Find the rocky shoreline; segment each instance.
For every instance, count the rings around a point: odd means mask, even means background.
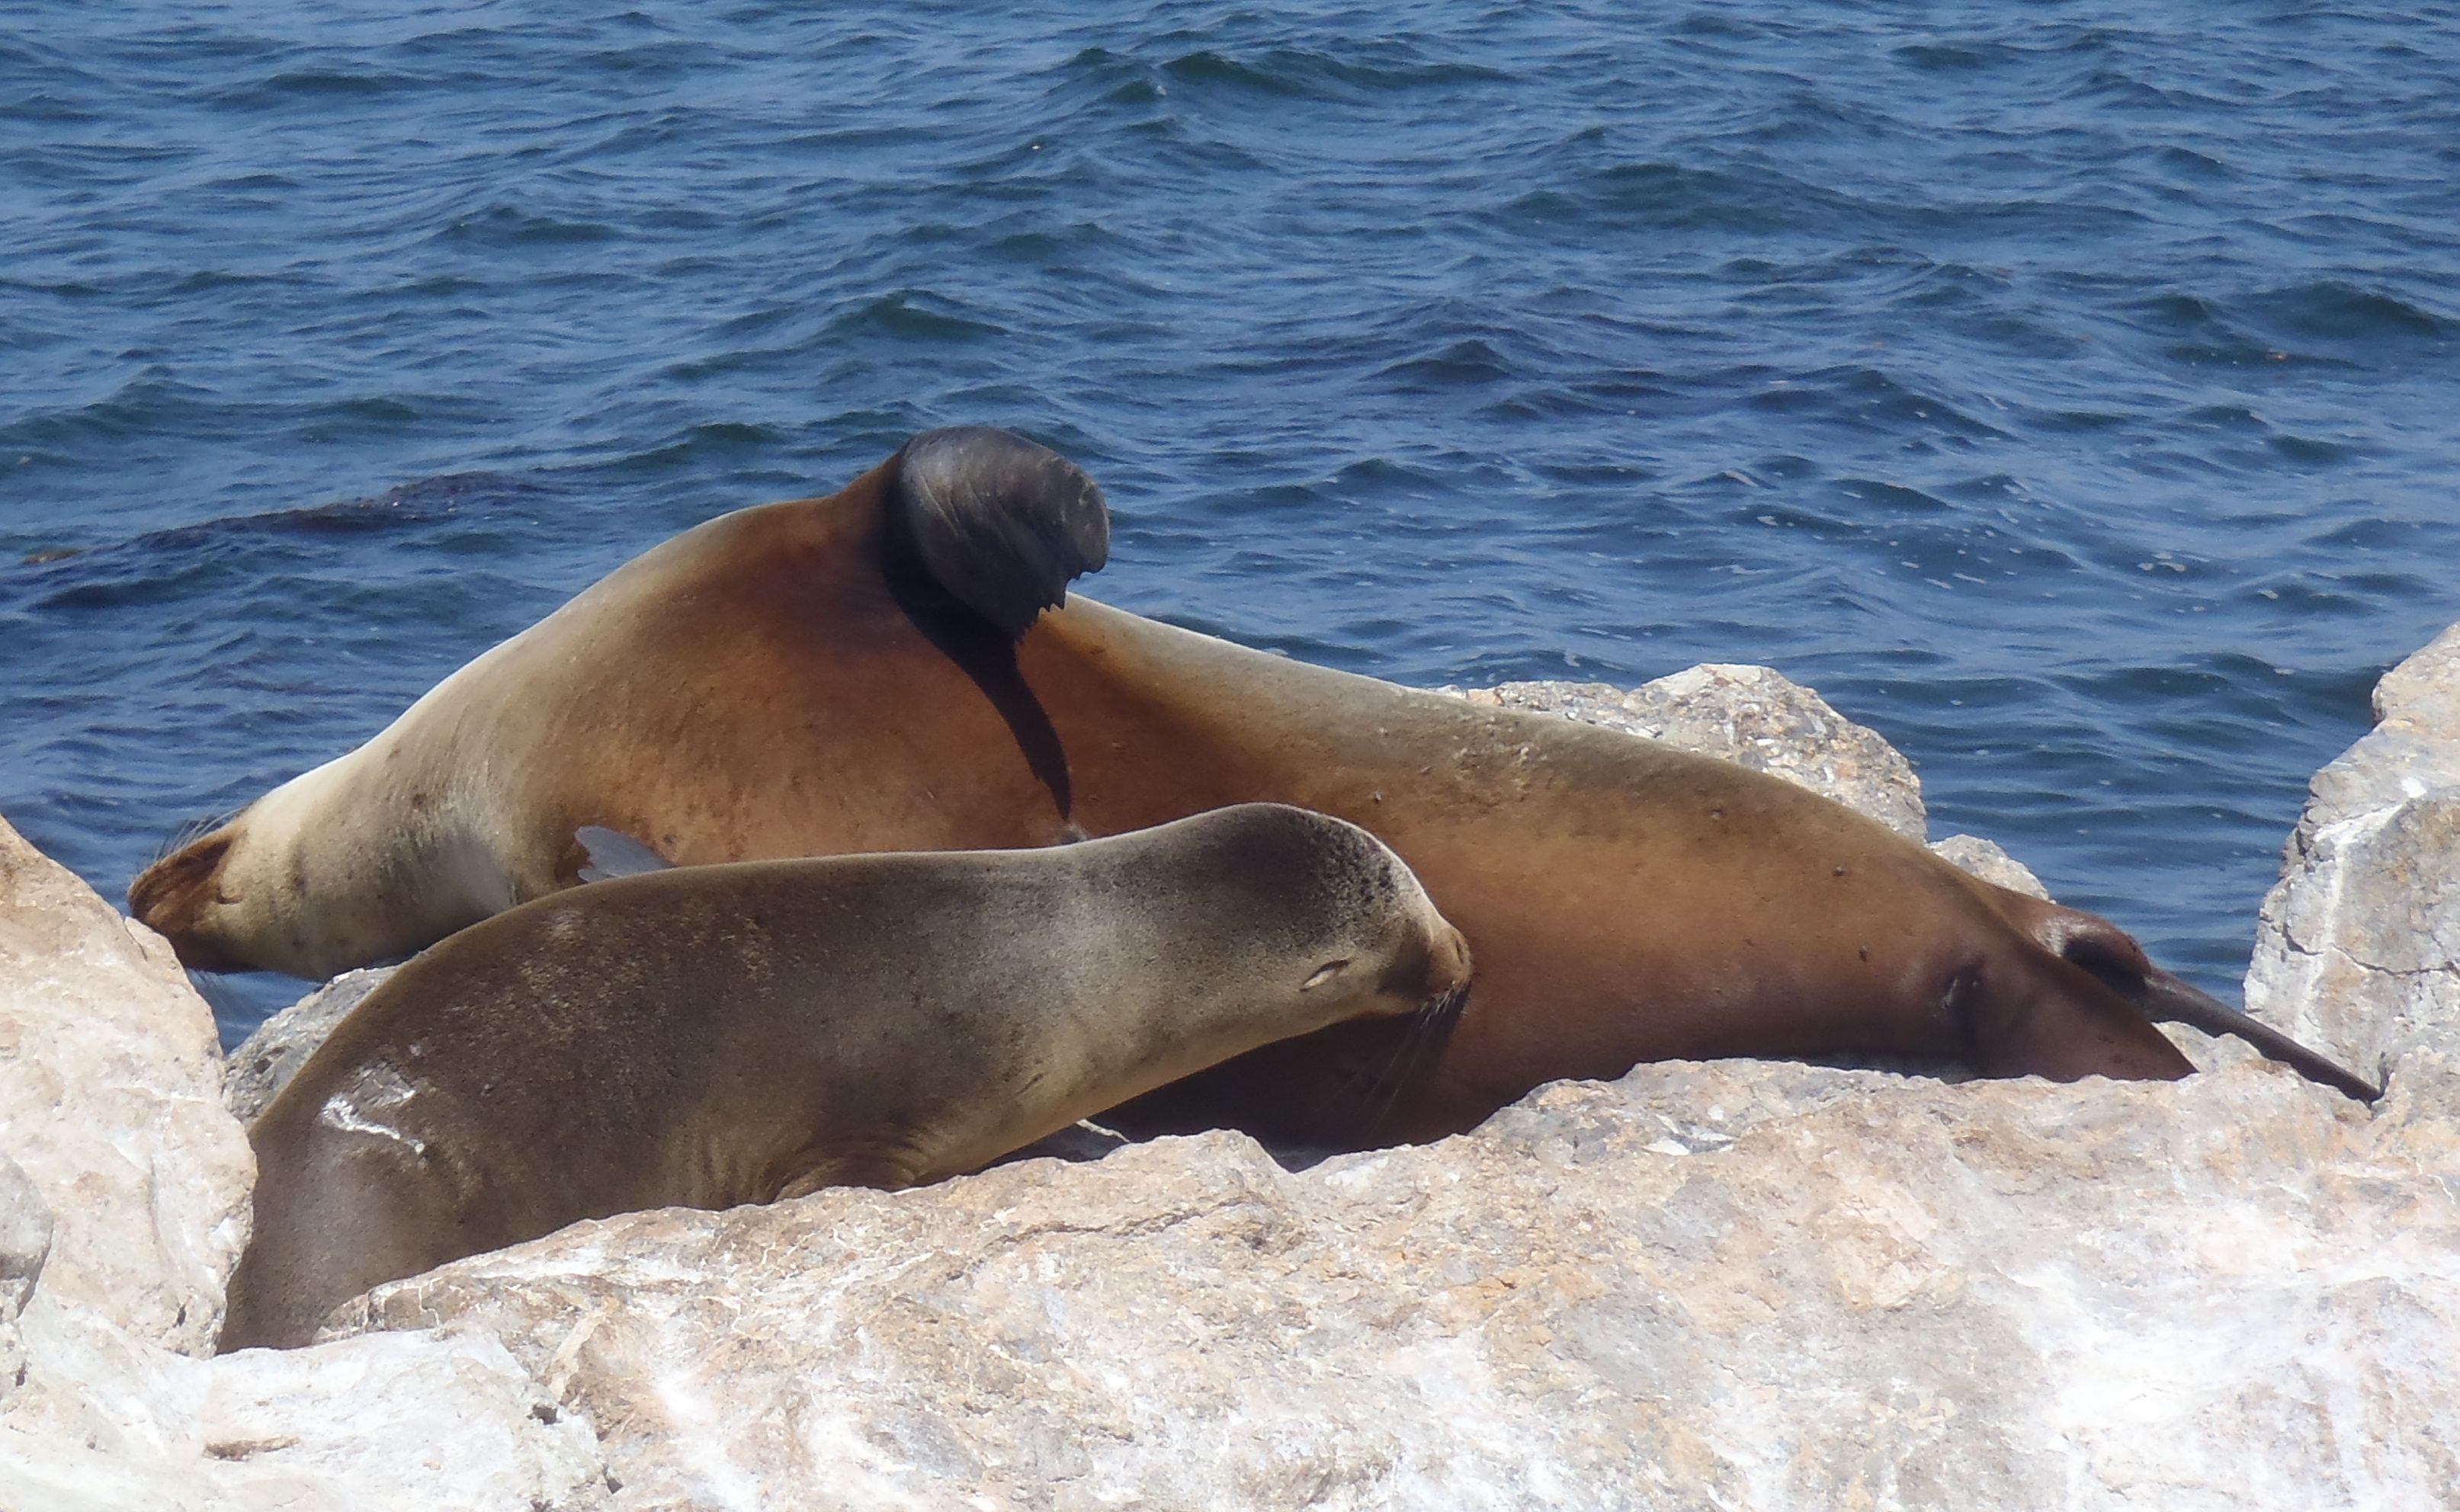
[[[1549,1085],[1460,1139],[1286,1169],[1238,1134],[1157,1141],[1086,1160],[1027,1159],[916,1192],[833,1191],[766,1208],[627,1214],[379,1289],[308,1350],[208,1357],[254,1172],[233,1106],[262,1099],[344,1002],[311,996],[223,1062],[208,1013],[159,942],[0,827],[0,1508],[1336,1507],[2451,1507],[2460,1496],[2460,625],[2382,680],[2375,730],[2320,774],[2260,921],[2248,1009],[2390,1085],[2371,1112],[2228,1044],[2177,1031],[2207,1073],[2176,1084],[1964,1082],[1752,1061],[1644,1065],[1617,1082]],[[1461,694],[1669,739],[1802,782],[1922,838],[1919,788],[1900,754],[1766,668],[1708,666],[1635,689],[1542,682]],[[1933,849],[2005,886],[2031,878],[1988,842],[1952,836]]]

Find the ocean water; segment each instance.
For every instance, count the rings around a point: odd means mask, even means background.
[[[432,9],[0,3],[0,813],[113,897],[170,835],[359,742],[441,676],[651,543],[727,508],[832,488],[924,426],[994,422],[1057,446],[1102,479],[1118,516],[1113,566],[1084,587],[1126,608],[1412,683],[1564,677],[1634,683],[1706,659],[1772,663],[1899,745],[1923,775],[1935,831],[1987,834],[2207,986],[2232,992],[2309,773],[2365,729],[2371,681],[2460,613],[2460,18],[2452,7],[1692,4],[1075,5],[1060,19],[965,6],[484,3]],[[226,1035],[296,992],[277,977],[218,984]]]

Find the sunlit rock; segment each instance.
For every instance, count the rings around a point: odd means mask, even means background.
[[[223,1095],[225,1105],[244,1124],[252,1121],[342,1018],[397,968],[379,967],[346,972],[267,1018],[229,1054]]]
[[[2442,1506],[2460,1460],[2460,1191],[2421,1169],[2460,1170],[2460,1134],[2448,1101],[2398,1095],[2381,1116],[2266,1065],[2162,1084],[1935,1082],[1790,1065],[1680,1063],[1644,1067],[1617,1084],[1558,1083],[1457,1140],[1284,1171],[1241,1135],[1155,1142],[1086,1166],[1032,1161],[904,1195],[849,1191],[717,1215],[670,1209],[601,1222],[384,1289],[346,1311],[341,1333],[456,1321],[494,1332],[562,1404],[595,1423],[626,1507],[770,1505],[815,1494],[835,1506],[1134,1504],[1156,1508],[1753,1506],[2303,1508]]]
[[[0,1402],[5,1402],[21,1382],[25,1360],[17,1321],[40,1276],[51,1245],[52,1222],[49,1210],[31,1180],[14,1162],[0,1154]]]
[[[2384,676],[2374,692],[2376,728],[2314,777],[2308,802],[2288,846],[2281,880],[2263,900],[2246,994],[2248,1008],[2371,1076],[2395,1069],[2408,1051],[2428,1047],[2460,1058],[2460,624]]]
[[[1847,720],[1813,691],[1762,665],[1710,663],[1692,667],[1626,691],[1608,684],[1558,682],[1507,682],[1489,689],[1449,690],[1476,704],[1547,713],[1639,734],[1794,781],[1872,817],[1919,841],[1926,837],[1926,818],[1918,779],[1906,760],[1877,732]]]
[[[20,1166],[52,1215],[53,1229],[42,1288],[59,1301],[88,1308],[141,1337],[193,1354],[209,1348],[222,1314],[223,1282],[247,1233],[253,1161],[244,1138],[221,1104],[223,1060],[212,1017],[159,937],[120,916],[78,878],[40,853],[0,820],[0,1150]]]
[[[2028,896],[2048,899],[2049,893],[2030,869],[2019,862],[1995,842],[1965,834],[1955,834],[1930,844],[1929,849],[1943,859],[1986,881]]]
[[[626,1214],[397,1283],[346,1306],[314,1350],[196,1362],[106,1331],[118,1354],[53,1325],[39,1286],[23,1320],[29,1383],[0,1404],[0,1505],[277,1505],[265,1488],[297,1485],[310,1504],[540,1506],[1562,1507],[2448,1508],[2460,1464],[2460,1059],[2435,957],[2455,870],[2431,846],[2460,732],[2421,672],[2450,636],[2386,682],[2384,728],[2323,775],[2294,853],[2340,870],[2293,869],[2266,919],[2316,919],[2307,949],[2293,1026],[2395,1060],[2389,1097],[2372,1111],[2221,1041],[2195,1052],[2215,1072],[2175,1083],[1964,1082],[1747,1061],[1644,1066],[1618,1082],[1550,1085],[1458,1140],[1285,1169],[1233,1133],[1125,1146],[1077,1164],[1030,1159],[911,1193],[835,1191],[767,1208]],[[1919,791],[1816,698],[1757,669],[1706,668],[1634,693],[1553,683],[1468,694],[1684,740],[1817,786],[1921,837]],[[331,998],[257,1046],[266,1089],[320,1037]],[[1957,865],[2024,892],[2039,884],[1993,845],[1959,835],[1933,848]]]
[[[424,1512],[438,1508],[575,1512],[605,1506],[612,1493],[589,1425],[562,1415],[496,1339],[470,1333],[386,1336],[299,1352],[202,1358],[219,1326],[224,1284],[244,1237],[253,1163],[240,1126],[221,1102],[222,1063],[210,1014],[160,944],[0,824],[0,1509],[13,1512],[281,1512],[311,1508]]]
[[[833,1192],[769,1209],[631,1214],[386,1288],[344,1310],[339,1334],[457,1320],[495,1331],[561,1402],[597,1423],[625,1505],[726,1506],[816,1487],[841,1505],[1425,1506],[2442,1507],[2460,1480],[2460,1385],[2446,1365],[2460,1337],[2460,1075],[2451,1060],[2416,1050],[2376,1113],[2244,1054],[2179,1084],[1968,1082],[1741,1062],[1644,1066],[1618,1083],[1549,1086],[1462,1139],[1285,1171],[1235,1134],[1127,1147],[1093,1165],[1025,1162],[912,1194]],[[2004,885],[2039,889],[1994,846],[1956,836],[1940,852]],[[1517,701],[1577,713],[1623,696],[1581,688]]]
[[[391,1335],[285,1353],[257,1351],[200,1361],[150,1345],[86,1312],[27,1317],[28,1377],[0,1411],[0,1506],[17,1512],[286,1512],[311,1508],[346,1512],[593,1512],[611,1503],[604,1464],[588,1424],[563,1416],[495,1338],[469,1331]]]

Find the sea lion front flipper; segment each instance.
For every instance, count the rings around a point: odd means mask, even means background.
[[[670,869],[672,865],[646,843],[620,831],[595,825],[583,825],[575,830],[575,838],[584,854],[577,878],[585,883]]]
[[[2047,948],[2093,974],[2154,1022],[2178,1022],[2208,1034],[2237,1036],[2269,1059],[2290,1066],[2308,1079],[2369,1104],[2379,1100],[2384,1090],[2314,1050],[2152,964],[2133,938],[2110,921],[2082,911],[2024,898],[2025,912],[2032,915],[2030,934]]]
[[[993,427],[956,427],[919,433],[901,452],[890,504],[894,523],[938,585],[1013,640],[1022,636],[1043,610],[1063,603],[1068,581],[1107,562],[1110,529],[1106,501],[1097,484],[1078,467],[1046,448]]]
[[[2369,1104],[2381,1099],[2384,1089],[2276,1029],[2225,1003],[2157,966],[2146,972],[2141,1007],[2153,1020],[2182,1023],[2210,1035],[2235,1035],[2270,1059],[2291,1066],[2311,1081],[2332,1087]]]

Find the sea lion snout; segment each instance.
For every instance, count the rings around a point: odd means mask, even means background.
[[[220,877],[235,830],[227,825],[177,850],[147,868],[130,884],[129,907],[136,919],[167,939],[182,965],[195,971],[221,972],[246,970],[246,965],[224,951],[213,938],[210,916],[217,904],[225,902]]]
[[[1473,976],[1474,961],[1467,940],[1454,926],[1437,916],[1430,944],[1426,990],[1428,1003],[1433,1004],[1456,1001],[1467,993]]]
[[[1474,972],[1471,950],[1463,934],[1429,904],[1422,904],[1417,917],[1410,921],[1409,934],[1389,949],[1387,967],[1375,984],[1375,1000],[1366,1017],[1396,1017],[1415,1013],[1445,1018],[1456,1013],[1466,998]]]

